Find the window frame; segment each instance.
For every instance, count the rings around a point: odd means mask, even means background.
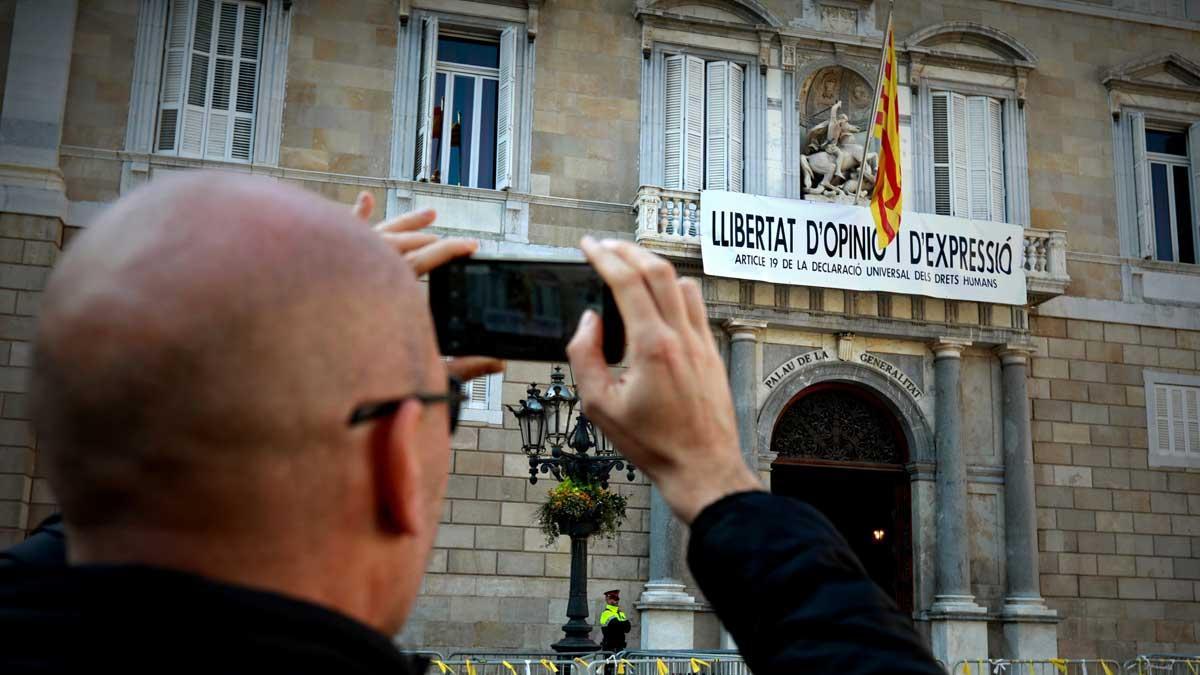
[[[195,42],[201,0],[183,0],[188,6],[185,28],[185,43],[180,49],[184,59],[178,84],[179,100],[175,103],[160,100],[156,114],[153,152],[158,155],[249,164],[253,161],[257,131],[255,125],[261,88],[261,76],[267,8],[266,0],[214,0],[210,40],[207,51],[200,50]],[[247,62],[244,50],[245,6],[261,6],[260,31],[255,58],[251,61],[256,68],[251,112],[238,111],[242,64]],[[235,33],[230,55],[222,57],[218,51],[221,6],[228,3],[239,7],[235,21]],[[203,116],[198,152],[192,155],[182,147],[188,109]],[[197,55],[203,55],[207,61],[203,106],[195,105],[189,100],[194,72],[192,65]],[[223,112],[214,107],[216,92],[218,62],[223,58],[231,63],[226,108]],[[213,115],[227,115],[223,157],[210,156]],[[250,126],[248,158],[234,157],[238,120],[249,120]],[[168,110],[175,110],[174,149],[166,150],[159,147],[163,132],[164,114]],[[164,44],[162,74],[158,88],[160,95],[167,85],[166,64],[169,60],[170,44]],[[172,2],[168,2],[167,33],[174,28],[179,17],[173,17]]]
[[[502,425],[504,411],[502,406],[503,382],[503,372],[484,376],[464,383],[464,387],[469,389],[476,380],[485,380],[487,389],[484,402],[479,402],[469,397],[461,404],[459,418],[460,422],[472,422],[491,425]]]
[[[451,101],[455,87],[453,77],[462,75],[472,77],[474,82],[473,111],[473,131],[472,137],[470,177],[466,184],[461,184],[457,186],[481,189],[494,189],[499,179],[498,175],[494,177],[492,188],[481,188],[477,185],[478,181],[480,137],[479,131],[481,123],[483,80],[494,80],[497,85],[497,99],[498,105],[501,74],[499,64],[495,69],[435,59],[433,76],[445,75],[447,84],[445,99]],[[454,30],[439,30],[439,39],[443,36],[461,37],[478,41],[495,42],[499,51],[500,47],[500,38],[483,37],[478,34],[468,34],[460,35]],[[450,145],[444,145],[439,148],[439,153],[444,156],[436,162],[441,176],[445,177],[449,174]],[[442,138],[449,139],[452,127],[450,116],[443,113],[442,130]],[[499,129],[497,120],[496,140],[499,144]],[[439,182],[440,185],[451,185],[445,182]]]
[[[1151,208],[1147,216],[1151,219],[1150,260],[1170,264],[1200,265],[1200,223],[1196,223],[1197,200],[1200,190],[1193,175],[1194,168],[1200,159],[1192,157],[1189,125],[1182,122],[1165,121],[1157,115],[1145,120],[1143,134],[1152,131],[1164,131],[1184,134],[1185,155],[1176,155],[1146,151],[1147,169],[1150,175],[1149,187]],[[1152,169],[1154,164],[1165,165],[1168,169],[1166,185],[1170,216],[1169,231],[1172,242],[1172,260],[1162,260],[1157,249],[1157,219],[1153,207],[1154,191]],[[1186,169],[1189,192],[1189,204],[1193,210],[1190,215],[1193,240],[1193,258],[1197,262],[1187,263],[1182,261],[1179,245],[1179,228],[1175,197],[1174,173],[1177,166]]]
[[[1148,466],[1152,468],[1200,468],[1200,452],[1194,452],[1189,455],[1177,456],[1173,454],[1165,454],[1158,451],[1159,444],[1157,420],[1158,416],[1156,388],[1161,385],[1197,389],[1197,396],[1200,396],[1200,375],[1173,373],[1144,369],[1143,378],[1145,390],[1148,449]]]
[[[766,160],[767,155],[766,128],[767,109],[766,82],[758,55],[745,52],[717,50],[670,42],[653,42],[648,58],[643,59],[641,102],[641,129],[639,175],[641,185],[665,186],[666,116],[666,57],[679,55],[699,57],[705,61],[705,71],[709,62],[728,61],[743,68],[743,104],[742,165],[743,179],[742,194],[768,195]],[[706,168],[706,155],[702,154],[701,165]],[[703,133],[704,140],[707,147],[707,133]]]
[[[509,198],[511,194],[529,193],[531,184],[531,151],[533,104],[533,87],[536,55],[535,42],[525,22],[502,18],[428,9],[414,9],[407,17],[403,17],[398,31],[389,176],[400,185],[388,189],[386,213],[390,217],[409,211],[421,195],[475,202],[487,202],[504,206],[504,216],[498,232],[489,235],[511,241],[528,241],[528,203]],[[418,93],[420,89],[423,30],[425,18],[437,18],[440,34],[448,32],[467,37],[480,34],[499,35],[509,28],[515,32],[513,110],[513,132],[510,144],[512,175],[509,189],[499,190],[414,181],[414,160],[421,115],[418,109]]]
[[[988,97],[996,100],[1000,103],[1002,171],[1004,178],[1004,218],[1001,222],[1027,227],[1031,226],[1031,207],[1029,199],[1029,179],[1025,105],[1013,89],[971,82],[928,77],[922,77],[914,83],[910,75],[909,85],[913,96],[912,121],[914,188],[914,211],[936,215],[935,162],[933,136],[933,99],[935,93],[946,92],[967,97]],[[968,216],[954,216],[972,220],[968,205]]]
[[[1004,99],[990,94],[967,94],[951,89],[931,89],[931,110],[938,97],[946,99],[947,119],[947,163],[938,162],[936,150],[937,146],[936,127],[931,135],[929,163],[933,171],[933,212],[937,214],[937,169],[945,167],[948,173],[950,214],[939,214],[967,219],[1007,223],[1009,215],[1008,187],[1010,182],[1007,168]],[[978,158],[972,149],[980,146],[964,138],[971,134],[971,107],[974,101],[983,101],[986,109],[983,121],[989,135],[983,170],[987,175],[987,203],[989,214],[985,218],[976,217],[975,193],[972,186],[977,168],[973,162]],[[956,122],[953,110],[959,105],[957,99],[961,99],[965,156],[961,161],[961,167],[966,173],[962,186],[966,192],[960,200],[954,193],[957,180],[954,174],[957,164],[955,131],[952,127]],[[996,170],[991,152],[991,105],[995,103],[999,117],[998,127],[1000,160],[999,165],[1000,186],[1004,196],[999,205],[1000,218],[996,218],[993,210],[998,206],[994,203]],[[959,201],[963,202],[964,214],[953,213]]]
[[[125,192],[149,180],[151,164],[159,157],[174,159],[178,156],[156,153],[159,110],[159,99],[166,53],[166,41],[170,11],[170,0],[140,0],[138,7],[132,83],[124,146],[124,151],[138,156],[123,160],[121,191]],[[292,13],[284,0],[257,0],[265,7],[262,36],[259,47],[259,71],[255,99],[254,130],[251,165],[278,166],[282,129],[282,120]],[[245,167],[245,161],[204,158],[189,158],[185,156],[179,159],[217,165],[228,164]]]

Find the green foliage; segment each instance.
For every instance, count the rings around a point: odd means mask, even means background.
[[[537,519],[542,531],[546,536],[549,544],[559,536],[581,528],[601,537],[611,538],[615,536],[626,515],[627,498],[597,484],[580,484],[568,478],[563,480],[549,492],[547,500],[538,508]]]

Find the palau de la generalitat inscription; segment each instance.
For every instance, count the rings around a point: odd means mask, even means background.
[[[817,349],[799,355],[783,363],[769,374],[763,381],[763,386],[768,392],[772,391],[787,378],[807,365],[838,360],[825,349]],[[855,359],[858,363],[876,370],[895,382],[915,400],[922,400],[924,391],[914,383],[911,378],[895,365],[868,352],[863,352]]]

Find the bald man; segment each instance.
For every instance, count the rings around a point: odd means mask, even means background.
[[[405,660],[390,643],[412,609],[433,542],[447,480],[458,390],[448,376],[470,377],[498,369],[498,362],[479,358],[442,362],[417,274],[474,249],[473,241],[438,239],[417,231],[433,220],[431,212],[412,214],[373,230],[342,208],[303,190],[256,178],[194,174],[155,182],[120,200],[74,242],[51,275],[40,309],[30,393],[39,445],[64,516],[70,565],[0,567],[0,673],[109,671],[420,673],[424,666]],[[767,495],[739,454],[730,394],[697,284],[677,279],[671,265],[634,245],[584,239],[582,249],[613,290],[628,330],[627,371],[614,379],[604,361],[600,320],[588,313],[568,349],[588,414],[659,487],[676,514],[693,527],[690,558],[697,578],[757,673],[792,672],[834,664],[847,672],[937,672],[902,617],[872,585],[833,528],[809,507]],[[864,645],[876,650],[887,671],[840,666],[851,653],[860,664]],[[828,635],[829,643],[815,650],[797,636]],[[673,400],[669,425],[652,403]]]

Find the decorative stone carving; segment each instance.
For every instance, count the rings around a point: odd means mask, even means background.
[[[855,194],[867,197],[873,187],[877,168],[877,158],[874,153],[867,156],[865,170],[862,166],[863,150],[873,97],[870,85],[860,74],[841,66],[830,66],[817,71],[805,82],[800,95],[802,114],[801,123],[808,131],[800,157],[805,198],[818,201],[853,203]]]
[[[771,450],[780,457],[800,457],[812,459],[897,464],[905,462],[904,451],[898,440],[899,434],[888,422],[887,414],[879,407],[871,404],[862,396],[842,387],[831,387],[805,395],[787,409],[780,418],[772,437]]]

